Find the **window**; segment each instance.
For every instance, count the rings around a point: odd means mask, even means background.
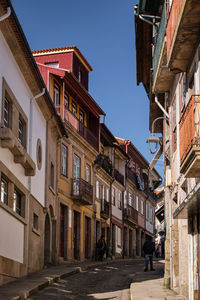
[[[37,230],[38,230],[39,226],[38,227],[39,221],[38,214],[37,216],[34,212],[33,215],[33,228]]]
[[[68,148],[64,145],[62,143],[61,148],[61,174],[67,177],[68,165]]]
[[[25,147],[25,142],[26,138],[25,140],[26,130],[26,126],[24,121],[22,117],[20,116],[19,116],[18,131],[18,139],[23,146]]]
[[[84,124],[84,113],[81,109],[79,112],[79,119],[82,124]]]
[[[143,216],[144,212],[144,202],[145,201],[141,200],[141,213]]]
[[[101,199],[105,200],[105,188],[103,184],[101,186]]]
[[[75,179],[79,179],[81,176],[80,177],[81,173],[81,160],[79,156],[75,155],[74,154],[73,167],[73,174]]]
[[[69,109],[69,98],[67,94],[65,94],[64,97],[64,107],[65,109]]]
[[[54,190],[54,166],[52,162],[51,161],[50,175],[50,185]]]
[[[122,245],[122,232],[121,228],[117,227],[117,244],[120,248]]]
[[[37,148],[36,152],[37,158],[36,156],[37,160],[37,166],[39,170],[41,169],[42,165],[42,148],[41,141],[39,138],[37,141]]]
[[[122,207],[122,194],[119,190],[118,193],[118,209],[120,209],[121,211]]]
[[[100,186],[99,181],[96,181],[96,198],[99,199],[100,197],[100,192],[99,188]]]
[[[82,80],[82,72],[79,68],[78,79],[81,84]]]
[[[116,191],[114,187],[112,187],[112,205],[115,206],[115,201],[116,203],[115,199]]]
[[[110,189],[108,187],[106,190],[106,199],[109,203],[110,195]]]
[[[91,169],[90,165],[86,164],[86,182],[91,183]]]
[[[54,67],[59,68],[59,62],[45,62],[45,66],[46,65]]]
[[[129,203],[128,204],[133,207],[133,197],[132,193],[129,192],[129,202],[128,200]]]
[[[4,204],[8,205],[8,183],[2,176],[1,181],[1,202],[6,203]]]
[[[72,111],[73,115],[77,116],[75,115],[77,115],[77,106],[73,101],[72,103]]]
[[[8,97],[5,97],[4,102],[4,111],[3,109],[4,115],[4,126],[8,128],[11,128],[11,102],[6,98]]]
[[[136,196],[136,209],[138,212],[138,205],[139,199],[138,201],[138,196]]]
[[[21,216],[22,216],[22,197],[21,193],[17,190],[15,188],[14,193],[13,209],[14,211]]]
[[[60,104],[60,90],[59,86],[55,84],[54,87],[54,102],[55,106],[59,106]]]

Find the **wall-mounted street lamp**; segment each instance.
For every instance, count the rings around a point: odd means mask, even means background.
[[[168,120],[168,118],[166,117],[159,117],[155,119],[152,124],[152,132],[151,136],[147,139],[146,144],[147,142],[148,149],[151,154],[155,154],[157,151],[159,146],[160,148],[162,144],[162,138],[160,137],[155,136],[154,133],[154,126],[156,122],[157,121],[161,119]]]

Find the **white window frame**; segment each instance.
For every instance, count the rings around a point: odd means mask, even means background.
[[[99,191],[100,186],[100,183],[97,179],[96,182],[96,198],[99,199],[100,197],[100,189]]]

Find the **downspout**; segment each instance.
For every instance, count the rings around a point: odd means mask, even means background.
[[[11,8],[9,7],[7,7],[7,13],[6,13],[2,16],[0,18],[0,22],[4,20],[10,16],[11,14]]]

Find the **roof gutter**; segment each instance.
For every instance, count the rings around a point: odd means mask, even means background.
[[[11,14],[11,8],[9,7],[7,7],[7,13],[6,13],[2,16],[0,18],[0,22],[4,20],[10,16]]]

